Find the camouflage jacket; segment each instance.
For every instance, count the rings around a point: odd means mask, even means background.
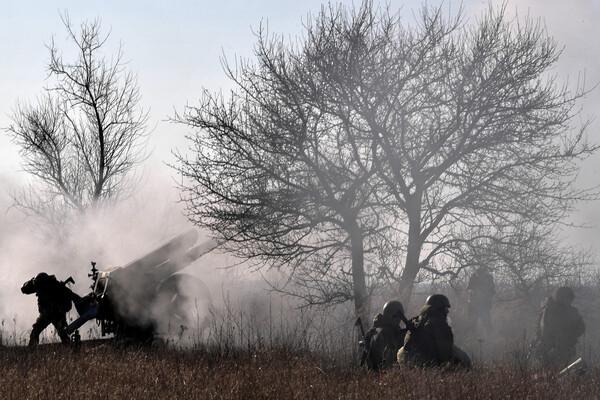
[[[373,328],[375,331],[370,339],[367,362],[368,369],[379,370],[389,368],[396,363],[396,355],[398,351],[403,344],[406,330],[397,325],[395,326],[384,318],[382,314],[378,314],[374,319]]]
[[[64,283],[57,280],[54,275],[50,275],[50,279],[41,284],[34,278],[24,283],[21,289],[22,293],[27,294],[31,294],[35,293],[37,297],[38,309],[41,314],[67,313],[71,309],[72,293],[70,289],[66,287]]]
[[[469,302],[480,304],[483,306],[491,306],[495,292],[495,284],[492,275],[488,272],[478,271],[473,274],[469,280],[467,288],[469,292]]]
[[[575,346],[579,337],[585,332],[585,325],[579,312],[576,308],[569,304],[563,304],[551,298],[549,298],[544,307],[540,318],[538,335],[541,343],[545,348],[566,348]]]
[[[414,328],[407,333],[404,344],[404,350],[410,362],[418,365],[427,366],[440,366],[451,361],[453,352],[454,340],[451,328],[448,324],[446,316],[438,313],[433,313],[423,312],[417,318],[413,319]]]

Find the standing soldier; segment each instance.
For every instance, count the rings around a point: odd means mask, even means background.
[[[469,368],[472,364],[466,353],[454,345],[454,339],[452,330],[447,321],[450,305],[448,298],[441,294],[435,294],[428,297],[425,304],[417,317],[411,320],[405,339],[404,345],[399,351],[397,356],[400,363],[412,366],[431,367],[459,366]]]
[[[396,355],[403,343],[406,330],[400,327],[400,322],[405,321],[404,310],[400,301],[392,300],[384,304],[382,312],[376,316],[373,323],[373,327],[367,334],[365,339],[366,347],[362,363],[366,363],[368,369],[376,371],[392,367],[396,362]]]
[[[66,332],[67,323],[66,320],[66,314],[71,308],[71,303],[74,296],[73,292],[65,285],[69,282],[73,282],[72,277],[63,282],[58,281],[55,276],[43,272],[23,284],[21,290],[23,294],[31,294],[35,293],[37,297],[39,316],[33,325],[32,330],[30,335],[29,346],[33,346],[39,344],[39,335],[49,324],[53,324],[63,344],[68,344],[70,341],[69,336]]]
[[[569,287],[559,287],[552,296],[548,298],[542,310],[538,329],[539,351],[543,365],[547,367],[564,367],[574,360],[575,356],[575,347],[579,338],[585,331],[585,325],[579,311],[571,305],[575,297],[573,290]]]
[[[468,299],[468,311],[472,329],[476,329],[479,322],[489,331],[492,327],[491,318],[491,311],[493,303],[493,298],[495,294],[495,285],[493,277],[488,268],[484,266],[480,266],[472,275],[469,280],[467,288],[469,296]]]

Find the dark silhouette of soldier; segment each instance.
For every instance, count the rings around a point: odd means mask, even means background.
[[[373,327],[367,334],[369,342],[366,363],[369,370],[377,371],[392,367],[396,362],[396,355],[403,343],[406,330],[401,328],[400,323],[405,320],[404,313],[404,309],[400,301],[392,300],[384,304],[382,312],[376,316],[373,323]]]
[[[539,352],[543,365],[547,367],[555,367],[559,368],[564,367],[574,360],[575,356],[575,347],[579,338],[585,331],[585,325],[579,311],[571,305],[575,297],[573,290],[569,287],[559,287],[552,296],[548,298],[543,307],[539,323],[538,333],[539,347]]]
[[[25,294],[31,294],[35,293],[37,297],[39,316],[33,325],[32,330],[30,335],[29,346],[33,346],[39,344],[39,335],[48,325],[52,324],[55,328],[63,344],[68,344],[70,341],[69,336],[66,331],[67,324],[66,319],[66,314],[71,308],[71,303],[75,296],[66,285],[69,279],[65,282],[58,281],[55,276],[43,272],[23,284],[21,291]]]
[[[491,311],[493,303],[493,298],[495,294],[495,285],[493,277],[486,266],[481,266],[470,277],[467,288],[469,296],[468,299],[468,310],[470,323],[472,328],[476,329],[479,322],[489,331],[492,327],[491,316]]]
[[[466,353],[454,345],[454,339],[452,330],[447,321],[450,305],[448,298],[441,294],[435,294],[428,297],[425,304],[417,317],[412,319],[409,324],[403,347],[398,352],[398,361],[402,364],[421,367],[438,367],[457,366],[470,368],[471,364],[469,357]]]

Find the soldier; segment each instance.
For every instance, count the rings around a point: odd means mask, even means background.
[[[491,311],[495,289],[494,279],[487,267],[481,266],[471,276],[467,287],[469,296],[468,301],[468,309],[470,322],[473,329],[477,329],[478,322],[481,322],[483,326],[489,331],[492,327],[491,318]]]
[[[367,334],[368,347],[366,350],[366,360],[367,367],[371,370],[377,371],[392,367],[396,361],[396,355],[403,343],[406,330],[400,327],[400,322],[405,320],[403,307],[400,301],[392,300],[384,304],[382,312],[376,316],[373,323],[373,327]]]
[[[458,366],[470,368],[471,364],[469,357],[466,353],[454,345],[454,340],[452,330],[447,321],[450,305],[448,298],[441,294],[435,294],[428,297],[424,306],[417,317],[411,320],[409,324],[403,347],[398,352],[398,362],[407,365],[425,367],[431,367]]]
[[[71,278],[64,282],[58,281],[55,276],[43,272],[23,284],[21,290],[23,294],[31,294],[35,293],[37,297],[39,316],[33,325],[32,330],[30,335],[29,346],[33,346],[39,344],[39,335],[49,324],[53,324],[63,344],[68,344],[70,341],[69,336],[66,332],[67,323],[66,320],[66,314],[71,308],[71,303],[75,296],[66,285],[69,281],[73,282]]]
[[[564,367],[574,360],[575,356],[575,347],[579,338],[585,331],[585,325],[579,311],[571,305],[575,297],[573,290],[569,287],[559,287],[552,296],[548,298],[542,310],[538,329],[539,351],[543,365],[547,367]]]

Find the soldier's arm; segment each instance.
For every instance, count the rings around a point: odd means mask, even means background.
[[[376,370],[379,370],[382,366],[385,367],[385,354],[386,346],[385,339],[380,331],[379,333],[374,335],[371,341],[369,352],[369,356],[370,360],[374,365]]]
[[[34,283],[35,278],[32,278],[32,279],[24,283],[22,287],[21,288],[22,293],[27,294],[31,294],[35,293],[35,281]]]
[[[393,366],[397,361],[397,353],[399,349],[397,346],[398,341],[388,338],[386,341],[382,354],[382,366],[385,368],[389,368]]]

